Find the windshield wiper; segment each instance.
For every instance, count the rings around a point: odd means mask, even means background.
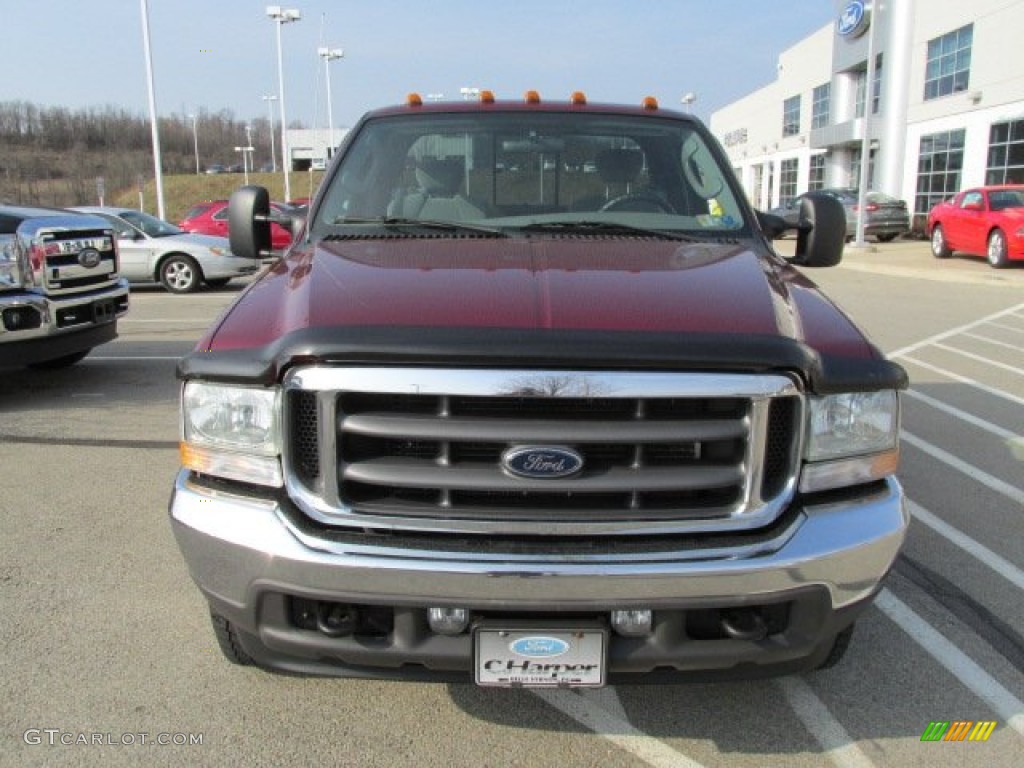
[[[567,220],[563,221],[534,222],[517,228],[524,231],[592,232],[597,231],[604,233],[634,234],[683,241],[693,241],[700,240],[700,236],[667,230],[640,227],[615,222],[590,220]]]
[[[344,225],[351,224],[362,225],[367,224],[398,228],[408,227],[434,229],[452,232],[466,231],[500,237],[507,237],[506,233],[500,229],[467,223],[446,221],[416,219],[412,218],[386,216],[376,217],[361,217],[349,216],[335,218],[331,223],[335,225]]]

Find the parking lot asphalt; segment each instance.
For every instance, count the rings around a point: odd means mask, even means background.
[[[991,286],[1024,287],[1024,261],[1012,263],[1006,269],[995,269],[988,266],[983,258],[960,253],[944,259],[934,258],[927,239],[906,238],[888,243],[868,242],[862,247],[850,242],[845,248],[840,268],[882,274],[894,277],[907,277],[954,283]],[[793,237],[775,241],[776,250],[783,255],[792,255],[796,242]]]
[[[131,312],[119,326],[120,338],[64,372],[26,371],[0,379],[0,512],[9,525],[0,541],[0,766],[268,765],[439,766],[670,766],[747,767],[1018,765],[1024,730],[1024,540],[1019,536],[1024,452],[1024,265],[996,271],[976,257],[932,258],[926,241],[907,240],[847,251],[838,269],[806,270],[912,378],[904,400],[902,480],[914,518],[906,547],[877,604],[860,620],[848,657],[836,669],[766,681],[670,686],[618,686],[595,691],[488,691],[471,686],[289,677],[232,666],[218,652],[202,597],[192,582],[166,522],[167,501],[178,464],[178,395],[175,364],[249,279],[233,281],[229,287],[176,297],[157,287],[133,288]],[[987,743],[930,744],[920,738],[930,722],[956,720],[996,723]],[[792,239],[776,243],[780,253],[792,252]]]

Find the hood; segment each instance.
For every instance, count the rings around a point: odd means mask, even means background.
[[[436,360],[464,360],[462,343],[492,358],[528,364],[546,356],[568,361],[575,357],[606,366],[658,345],[674,361],[690,356],[693,361],[723,360],[721,369],[744,367],[738,363],[758,358],[757,368],[779,364],[779,348],[797,350],[784,360],[808,359],[808,348],[843,358],[876,360],[881,356],[845,316],[795,270],[773,256],[759,254],[755,242],[707,243],[670,241],[643,237],[415,238],[395,237],[325,240],[304,249],[297,248],[243,293],[199,345],[203,353],[252,350],[251,355],[280,366],[285,360],[352,359],[362,343],[365,359],[400,346],[404,357],[429,356]],[[749,352],[761,343],[764,355]]]

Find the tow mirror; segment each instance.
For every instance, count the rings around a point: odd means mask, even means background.
[[[242,187],[233,192],[229,200],[228,215],[230,249],[234,255],[245,258],[258,259],[271,254],[271,222],[269,193],[264,187],[251,185]]]
[[[813,192],[804,196],[801,202],[797,230],[798,234],[795,256],[789,260],[792,264],[809,267],[831,267],[840,263],[845,243],[846,233],[846,215],[842,203],[833,196],[819,192]]]

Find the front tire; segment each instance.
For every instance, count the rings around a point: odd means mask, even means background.
[[[221,615],[211,612],[210,617],[214,632],[220,648],[223,654],[231,663],[242,666],[251,666],[256,663],[242,648],[235,630],[228,620]]]
[[[930,240],[932,254],[936,258],[948,258],[952,253],[945,241],[944,233],[942,227],[938,224],[933,227]]]
[[[193,292],[197,290],[201,283],[202,277],[201,271],[197,263],[190,257],[183,255],[173,255],[165,260],[160,267],[159,275],[161,284],[170,292],[180,294]]]
[[[815,669],[822,670],[829,669],[837,665],[845,655],[849,647],[854,630],[854,624],[852,624],[836,635],[832,648],[829,654]]]
[[[1008,251],[1006,237],[1004,233],[999,229],[995,229],[989,236],[988,242],[987,255],[988,263],[994,268],[1000,269],[1005,268],[1008,264]]]

